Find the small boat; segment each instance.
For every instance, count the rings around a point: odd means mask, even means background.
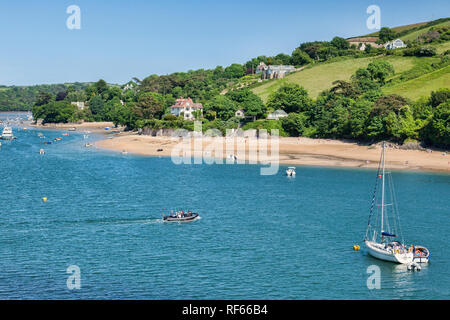
[[[74,127],[70,128],[69,127],[68,131],[76,131],[76,128]]]
[[[91,147],[94,145],[91,143],[87,143],[86,142],[85,147]]]
[[[69,134],[68,133],[64,133],[63,136],[69,136]]]
[[[417,263],[428,263],[429,261],[430,253],[428,249],[424,247],[420,246],[414,246],[413,253],[414,251],[414,256],[413,261]]]
[[[289,176],[296,176],[296,167],[288,167],[288,169],[286,171],[286,175]]]
[[[63,139],[60,137],[56,138],[55,137],[54,141],[59,141]]]
[[[51,141],[45,141],[44,144],[48,145],[54,143]]]
[[[45,152],[44,149],[40,149],[39,153],[42,155],[46,153]]]
[[[194,213],[190,211],[189,210],[186,214],[182,211],[181,211],[174,214],[170,214],[169,216],[165,216],[163,213],[163,221],[166,222],[191,222],[195,220],[199,217],[198,213]]]
[[[409,264],[413,262],[413,246],[407,248],[403,241],[393,240],[398,237],[397,230],[401,233],[400,222],[398,218],[397,206],[395,204],[395,196],[391,174],[385,171],[385,143],[383,142],[382,154],[377,173],[377,177],[373,195],[368,224],[364,241],[369,254],[378,259],[403,264]],[[380,210],[380,219],[376,219],[379,225],[372,225],[372,216],[374,212],[375,203],[381,198],[381,204],[377,206]],[[388,184],[390,187],[390,199],[393,203],[387,204],[385,194],[385,186],[386,174],[388,177]],[[381,180],[381,195],[377,192],[378,188],[379,180]],[[387,209],[391,209],[391,216],[395,217],[389,217]]]
[[[14,139],[13,132],[11,127],[5,126],[2,132],[1,139],[4,140],[12,140]]]
[[[421,267],[418,263],[414,262],[407,264],[407,269],[410,271],[421,271]]]

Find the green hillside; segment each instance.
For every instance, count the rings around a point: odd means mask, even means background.
[[[426,74],[422,76],[406,82],[390,87],[384,88],[383,91],[386,94],[399,94],[409,99],[416,100],[421,97],[425,96],[429,96],[431,91],[435,91],[440,88],[448,88],[450,85],[450,66],[446,67]]]
[[[385,56],[358,58],[350,58],[333,62],[318,63],[301,71],[298,71],[287,76],[283,79],[275,80],[270,80],[252,89],[254,93],[261,97],[264,102],[267,102],[268,97],[285,83],[293,83],[304,87],[308,92],[311,97],[315,98],[323,91],[332,87],[332,83],[337,80],[349,80],[357,69],[366,67],[371,62],[378,59],[386,61],[393,65],[396,74],[391,79],[400,78],[404,73],[415,72],[422,67],[439,61],[439,58],[420,57],[410,57],[391,55]],[[428,95],[433,91],[441,88],[450,87],[448,68],[441,70],[427,70],[426,68],[419,72],[424,73],[418,78],[384,88],[383,91],[387,93],[395,93],[413,99]],[[450,41],[433,45],[439,55],[450,49]]]
[[[382,59],[387,61],[393,65],[397,73],[405,71],[413,67],[415,58],[411,57],[406,57],[388,56],[386,57],[371,57],[354,59],[350,58],[346,60],[334,62],[318,64],[304,70],[296,72],[287,76],[283,79],[269,81],[260,86],[253,89],[252,91],[261,97],[266,102],[270,94],[275,91],[285,83],[294,83],[305,87],[311,97],[316,98],[320,92],[330,88],[335,80],[349,80],[356,70],[367,66],[371,62],[377,59]]]
[[[442,27],[447,26],[447,27],[450,26],[450,21],[445,21],[445,22],[428,27],[412,32],[400,37],[403,41],[412,41],[416,40],[419,36],[428,32],[432,28]]]

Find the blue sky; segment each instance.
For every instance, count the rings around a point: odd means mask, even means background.
[[[370,33],[366,26],[368,15],[365,11],[369,5],[376,4],[381,8],[381,26],[395,26],[432,20],[449,16],[450,4],[448,0],[419,1],[343,0],[338,1],[322,0],[309,1],[295,0],[229,0],[225,1],[213,0],[127,0],[74,0],[6,1],[0,2],[0,85],[22,85],[84,81],[95,81],[101,78],[108,82],[122,84],[134,77],[143,78],[151,74],[163,74],[202,68],[213,68],[218,65],[226,66],[232,63],[242,63],[257,55],[274,55],[281,52],[290,54],[301,42],[320,40],[331,40],[334,36],[349,37]],[[67,15],[66,10],[69,5],[78,5],[81,10],[81,30],[69,30],[66,26]]]

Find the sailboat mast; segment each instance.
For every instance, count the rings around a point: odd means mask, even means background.
[[[382,236],[383,228],[384,208],[384,204],[385,188],[385,142],[383,142],[382,157],[382,195],[381,214],[381,236],[384,237]]]

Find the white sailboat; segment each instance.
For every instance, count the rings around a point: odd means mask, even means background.
[[[393,239],[399,238],[398,231],[401,238],[401,231],[393,186],[391,175],[385,171],[385,143],[383,143],[383,147],[380,164],[382,171],[380,175],[380,166],[378,169],[377,178],[370,212],[368,225],[364,241],[369,254],[376,258],[387,261],[404,264],[410,264],[413,260],[414,256],[412,247],[408,248],[404,245],[403,238],[401,242]],[[377,185],[381,178],[381,196],[380,215],[379,225],[372,220],[374,209],[374,205],[377,200]],[[388,184],[390,188],[390,199],[393,203],[386,203],[385,189],[386,179],[386,174],[388,174]],[[388,215],[389,208],[392,213],[392,217]]]

